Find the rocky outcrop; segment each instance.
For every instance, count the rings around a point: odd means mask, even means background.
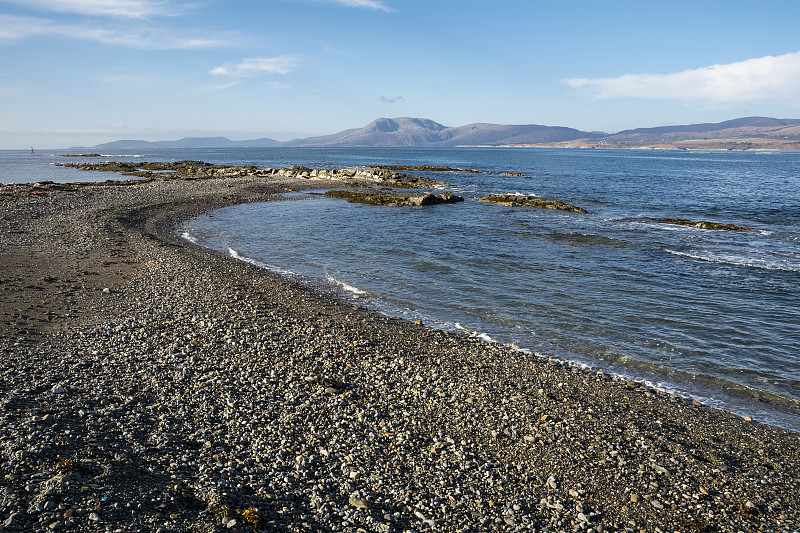
[[[447,184],[432,179],[400,173],[387,169],[376,167],[332,169],[313,169],[301,166],[294,166],[286,168],[259,168],[255,166],[236,166],[216,165],[199,161],[179,161],[177,162],[138,162],[66,163],[61,165],[85,170],[118,172],[127,175],[153,179],[199,179],[228,178],[246,176],[267,177],[275,175],[285,177],[337,181],[358,184],[366,183],[389,187],[412,189],[442,186]]]
[[[446,185],[445,183],[432,179],[400,173],[387,169],[376,167],[331,169],[311,169],[304,167],[294,166],[289,168],[273,169],[263,169],[278,175],[312,179],[323,179],[340,181],[367,182],[386,187],[409,188],[426,188]]]
[[[350,189],[346,190],[332,190],[325,193],[327,197],[347,199],[349,203],[361,203],[373,205],[394,206],[426,206],[442,204],[450,204],[464,201],[463,197],[455,195],[450,192],[432,193],[427,192],[421,193],[416,193],[387,190],[363,189]]]
[[[534,196],[514,195],[487,195],[479,199],[482,201],[510,207],[517,207],[521,206],[539,208],[560,210],[581,213],[589,213],[585,209],[559,201],[553,200],[545,200]]]
[[[678,225],[702,229],[713,230],[736,231],[753,231],[753,228],[730,224],[702,221],[694,221],[683,219],[675,219],[664,218],[654,220],[659,223]]]

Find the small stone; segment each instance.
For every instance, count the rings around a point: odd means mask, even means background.
[[[111,293],[111,289],[107,287],[105,288],[103,288],[102,291],[105,294],[109,294]]]
[[[365,499],[359,498],[355,496],[349,496],[349,504],[356,508],[367,509],[369,508],[369,504]]]
[[[557,489],[558,485],[555,476],[551,476],[547,479],[547,483],[546,483],[549,487],[553,489]]]
[[[91,512],[88,516],[89,520],[96,522],[100,521],[101,519],[99,515],[95,512]]]
[[[56,505],[55,504],[53,501],[48,501],[43,505],[44,510],[50,511],[50,510],[54,509]]]
[[[63,526],[62,522],[58,521],[57,521],[50,524],[49,527],[50,530],[58,530],[62,528]]]
[[[573,489],[570,489],[569,491],[569,495],[573,498],[578,498],[579,496],[579,492]]]
[[[640,501],[640,497],[638,494],[634,493],[630,495],[630,501],[633,503],[637,503]]]
[[[659,501],[654,499],[651,499],[650,502],[653,507],[660,510],[664,509],[664,505]]]
[[[17,526],[18,522],[19,513],[13,513],[3,522],[3,526],[8,528]]]
[[[66,391],[64,387],[59,383],[54,386],[50,391],[54,394],[64,394]]]
[[[577,516],[578,520],[582,522],[589,522],[589,518],[582,512],[579,512]]]

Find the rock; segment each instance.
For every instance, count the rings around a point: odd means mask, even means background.
[[[547,480],[546,485],[547,483],[547,486],[553,489],[557,489],[558,487],[557,481],[555,477],[554,476],[550,476]]]
[[[515,195],[486,195],[478,200],[488,202],[510,207],[518,207],[522,206],[529,207],[560,210],[579,213],[589,213],[585,209],[559,201],[553,200],[545,200],[535,196]]]
[[[53,386],[52,390],[50,391],[54,394],[64,394],[66,391],[64,387],[60,383]]]
[[[19,521],[20,514],[18,513],[11,513],[11,515],[3,522],[3,526],[7,528],[15,527],[18,525]]]
[[[660,501],[655,499],[651,499],[650,502],[653,507],[659,510],[663,510],[665,507]]]
[[[753,228],[729,224],[704,221],[694,221],[683,219],[678,219],[662,218],[660,219],[655,219],[656,222],[667,224],[687,226],[702,229],[711,230],[734,231],[753,231]]]
[[[356,508],[365,509],[369,509],[369,503],[365,500],[351,495],[349,498],[349,504]]]
[[[325,193],[326,197],[346,199],[349,203],[360,203],[372,205],[393,206],[428,206],[442,204],[450,204],[464,201],[463,197],[455,195],[448,191],[436,194],[430,193],[421,193],[390,190],[360,189],[350,189],[348,190],[332,190]]]
[[[94,512],[90,512],[88,516],[89,520],[93,521],[94,522],[99,522],[101,519],[98,513]]]

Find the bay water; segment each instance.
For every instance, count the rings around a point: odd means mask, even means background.
[[[148,152],[104,154],[111,160],[163,161],[189,159],[225,164],[252,164],[262,167],[301,165],[318,168],[405,164],[456,167],[480,172],[410,172],[447,182],[466,201],[452,205],[406,208],[353,204],[303,191],[287,195],[288,201],[231,206],[194,218],[177,229],[186,238],[386,313],[450,330],[456,330],[625,376],[741,415],[800,431],[800,153],[713,152],[475,148],[313,149],[263,148],[255,149],[152,150]],[[488,193],[531,194],[584,207],[590,214],[500,206],[477,201]],[[750,227],[753,231],[716,231],[659,223],[662,217],[730,223]],[[30,164],[51,167],[65,159],[54,152]],[[62,180],[57,170],[48,174],[53,181],[76,181],[70,169]],[[109,173],[81,173],[78,179],[109,179]],[[0,152],[0,182],[4,181],[3,162],[14,157]]]

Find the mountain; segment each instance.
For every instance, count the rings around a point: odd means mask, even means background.
[[[279,141],[267,138],[239,141],[233,141],[224,137],[187,137],[173,141],[155,141],[153,142],[141,140],[120,140],[102,144],[91,147],[93,149],[137,149],[160,148],[219,148],[242,147],[265,147],[278,145]]]
[[[372,147],[438,146],[489,145],[523,144],[564,141],[581,138],[592,138],[603,134],[585,132],[571,128],[536,125],[504,125],[480,123],[457,127],[447,127],[432,120],[416,118],[402,117],[392,119],[380,118],[362,128],[346,130],[332,135],[302,139],[297,139],[283,143],[283,146]]]
[[[743,117],[722,122],[658,127],[627,130],[597,138],[577,139],[562,143],[550,143],[546,146],[594,148],[682,149],[745,150],[800,150],[800,119],[780,119],[765,117]]]
[[[479,123],[456,127],[448,127],[429,119],[402,117],[398,118],[380,118],[361,128],[350,129],[333,134],[281,142],[266,138],[253,140],[233,141],[224,137],[189,137],[174,141],[121,140],[90,147],[96,150],[111,149],[186,148],[267,147],[442,147],[465,146],[525,146],[603,148],[713,149],[739,150],[744,149],[800,150],[800,119],[780,119],[765,117],[744,117],[722,122],[632,129],[610,134],[598,132],[587,132],[567,127],[536,125],[506,125]]]
[[[674,133],[680,134],[721,132],[727,130],[756,129],[765,129],[770,130],[776,128],[780,129],[785,126],[792,126],[800,124],[800,119],[779,119],[764,117],[745,117],[716,123],[704,123],[700,124],[643,128],[622,131],[612,135],[613,137],[629,135],[658,135]]]

